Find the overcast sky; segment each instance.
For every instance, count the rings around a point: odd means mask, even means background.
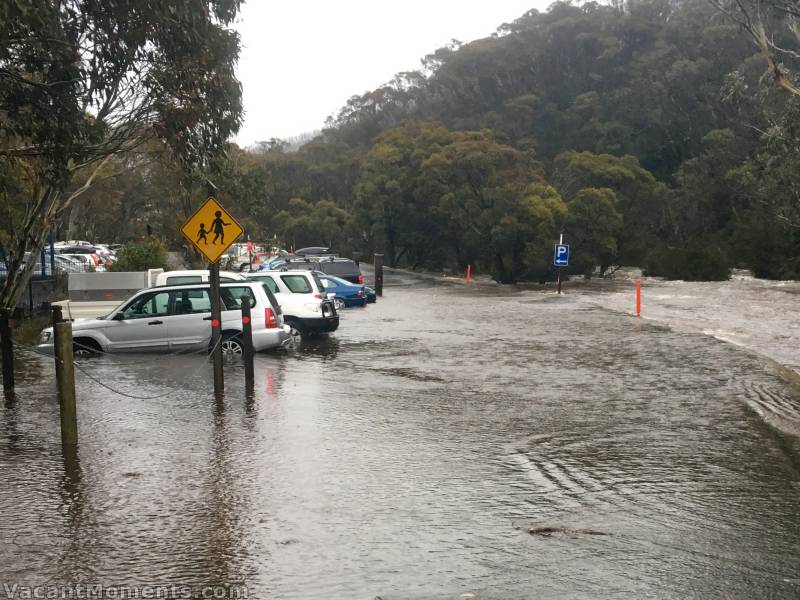
[[[243,85],[245,114],[244,124],[236,140],[243,147],[272,137],[285,138],[321,128],[326,118],[344,105],[350,96],[366,92],[390,80],[396,72],[418,69],[420,59],[454,39],[468,41],[488,36],[502,23],[514,20],[533,7],[544,11],[550,0],[247,0],[236,26],[242,37],[242,50],[237,74]]]

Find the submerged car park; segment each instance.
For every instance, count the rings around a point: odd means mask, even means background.
[[[152,286],[141,289],[116,306],[107,301],[104,312],[87,313],[82,310],[89,302],[74,301],[65,303],[69,320],[73,321],[74,352],[84,356],[97,353],[138,352],[175,352],[187,348],[210,349],[211,329],[211,312],[209,271],[200,269],[141,273],[138,285],[130,290],[140,288],[143,281]],[[334,333],[340,326],[339,310],[349,306],[367,304],[365,287],[307,269],[283,269],[274,271],[244,272],[220,271],[222,310],[222,349],[229,354],[240,354],[242,350],[241,296],[246,293],[252,296],[254,346],[257,351],[281,347],[298,348],[303,341]],[[49,353],[53,350],[52,327],[42,331],[40,349]],[[113,275],[102,273],[83,273],[73,277],[92,278],[95,283],[107,281]],[[353,297],[343,301],[342,291],[353,291]],[[110,297],[110,293],[94,289],[95,296]],[[93,318],[72,318],[73,311],[80,315]]]

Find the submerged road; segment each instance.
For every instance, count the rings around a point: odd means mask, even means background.
[[[128,585],[246,585],[249,598],[524,598],[797,598],[800,589],[800,443],[762,415],[770,408],[785,421],[800,420],[800,399],[759,360],[711,337],[678,332],[600,308],[571,295],[493,288],[469,290],[431,278],[394,274],[377,305],[345,311],[339,332],[296,353],[257,356],[255,397],[245,397],[241,365],[228,364],[225,402],[214,402],[211,368],[201,357],[108,356],[84,364],[93,378],[125,394],[116,394],[78,372],[80,447],[76,456],[61,454],[51,360],[30,354],[20,357],[17,398],[0,409],[0,583],[27,585],[85,584]],[[531,527],[555,528],[549,534],[529,533]]]

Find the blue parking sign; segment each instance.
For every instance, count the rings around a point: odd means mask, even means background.
[[[554,248],[554,257],[553,262],[554,266],[559,267],[565,267],[569,265],[569,245],[565,244],[556,244]]]

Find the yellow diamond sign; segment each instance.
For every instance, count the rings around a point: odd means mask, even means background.
[[[193,243],[196,248],[212,263],[216,263],[225,252],[243,232],[242,228],[236,221],[213,197],[209,197],[200,207],[184,224],[181,229],[182,234]]]

